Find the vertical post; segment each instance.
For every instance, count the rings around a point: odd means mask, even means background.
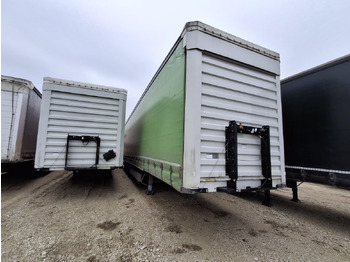
[[[65,163],[65,169],[66,171],[67,167],[68,163],[67,165],[68,159],[68,152],[70,137],[69,133],[67,137],[66,148]]]
[[[96,147],[97,145],[96,150],[95,163],[96,169],[99,163],[99,157],[100,145],[100,141],[101,141],[99,137],[94,137],[95,143],[96,141]]]
[[[298,192],[297,183],[296,181],[292,181],[291,184],[293,195],[292,201],[297,202],[299,202],[298,196]]]
[[[183,188],[196,188],[200,183],[200,159],[201,155],[200,151],[201,119],[201,104],[202,82],[202,75],[201,71],[202,63],[202,51],[197,49],[189,49],[187,44],[186,50],[185,97],[184,126],[183,163],[183,167],[182,174],[188,174],[183,176]],[[188,34],[187,41],[190,39],[196,40],[198,38],[188,36],[193,34]]]
[[[271,203],[270,190],[264,190],[264,200],[262,204],[267,206],[271,206]]]
[[[298,189],[297,182],[296,180],[288,179],[287,180],[287,187],[288,187],[292,188],[293,196],[294,197],[290,200],[296,202],[300,201],[299,200],[298,197]]]
[[[238,162],[237,141],[237,125],[235,121],[231,121],[225,130],[226,136],[225,140],[226,154],[226,175],[232,180],[228,182],[228,186],[233,189],[236,190],[236,186],[238,175]]]
[[[264,177],[264,181],[261,183],[264,184],[264,187],[272,187],[272,182],[271,177],[272,179],[271,168],[271,161],[270,140],[270,130],[269,126],[263,126],[261,130],[261,155],[262,163],[261,162],[262,169],[262,174]]]
[[[153,189],[153,176],[149,174],[148,177],[148,184],[146,192],[147,195],[152,195],[154,194]]]

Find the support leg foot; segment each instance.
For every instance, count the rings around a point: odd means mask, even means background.
[[[270,190],[265,190],[264,193],[264,199],[262,203],[263,205],[267,206],[271,206],[271,203]]]

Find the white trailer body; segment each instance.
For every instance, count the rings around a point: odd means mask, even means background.
[[[1,159],[2,163],[15,163],[30,160],[34,160],[39,119],[41,100],[41,94],[30,81],[23,79],[2,75],[1,80]]]
[[[198,23],[193,28],[189,27],[184,37],[187,53],[187,85],[192,87],[186,91],[185,124],[184,172],[191,174],[200,174],[200,176],[187,176],[183,183],[191,189],[195,186],[206,187],[212,192],[221,187],[225,188],[231,179],[226,174],[226,165],[225,152],[229,141],[225,141],[225,128],[233,120],[239,124],[256,127],[270,126],[271,166],[271,187],[283,186],[285,182],[284,151],[282,125],[280,82],[279,76],[280,72],[279,54],[271,51],[213,28]],[[264,179],[262,167],[261,140],[258,135],[253,135],[238,133],[236,146],[237,154],[237,175],[235,191],[263,188],[262,183]]]
[[[97,169],[112,169],[123,166],[123,153],[126,99],[127,91],[123,89],[65,80],[46,77],[43,83],[43,102],[40,117],[36,156],[35,159],[35,168],[49,170],[74,170]]]
[[[126,124],[125,161],[131,167],[143,172],[147,172],[171,185],[177,190],[184,193],[199,192],[215,192],[219,191],[234,192],[249,190],[265,190],[285,185],[285,172],[280,89],[280,63],[278,54],[269,50],[229,34],[200,22],[189,22],[172,49],[146,89]],[[153,115],[147,114],[147,108],[165,105],[172,105],[177,95],[179,101],[176,105],[183,115],[174,117],[173,111],[169,111],[169,116],[162,116],[167,108],[155,110]],[[174,137],[183,144],[170,147],[166,152],[164,148],[168,141],[173,141]],[[158,95],[168,85],[173,85],[167,95]],[[159,143],[158,147],[152,145],[152,151],[145,144],[154,138],[154,144]],[[147,128],[151,128],[156,125],[160,127],[153,132],[148,132]],[[181,78],[166,82],[177,73]],[[147,124],[154,119],[154,125]],[[183,135],[176,134],[183,131]],[[177,80],[178,85],[173,84]]]

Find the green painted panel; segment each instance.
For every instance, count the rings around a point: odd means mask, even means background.
[[[144,157],[154,159],[163,162],[168,162],[177,164],[182,167],[183,155],[183,144],[184,138],[183,134],[184,126],[185,79],[185,52],[181,41],[177,47],[155,79],[150,87],[127,122],[125,134],[125,154],[127,160],[130,157]],[[182,176],[181,172],[182,168],[172,168],[172,172],[163,172],[162,175],[164,181],[170,184],[176,189],[180,191],[182,184]],[[158,174],[152,174],[159,177]]]

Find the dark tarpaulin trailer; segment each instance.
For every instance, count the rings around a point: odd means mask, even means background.
[[[284,139],[287,182],[290,186],[295,187],[297,181],[309,181],[345,187],[350,187],[350,76],[350,54],[283,80],[281,82]],[[297,200],[296,194],[293,200]]]

